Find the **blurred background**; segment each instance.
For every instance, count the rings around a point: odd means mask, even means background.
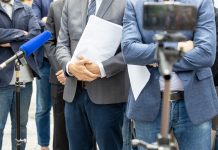
[[[22,2],[30,6],[31,6],[32,2],[32,0],[21,0]]]

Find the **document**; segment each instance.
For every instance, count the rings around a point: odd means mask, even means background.
[[[82,35],[80,39],[72,57],[71,61],[75,61],[79,56],[82,56],[89,59],[94,62],[101,62],[110,58],[115,55],[117,49],[120,44],[121,40],[122,32],[122,26],[115,24],[95,16],[91,15]]]
[[[150,73],[146,66],[132,65],[128,65],[128,70],[130,81],[131,88],[134,96],[135,101],[136,101],[141,92],[146,85],[150,78]]]

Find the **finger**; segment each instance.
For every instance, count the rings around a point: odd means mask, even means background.
[[[82,56],[77,57],[79,58],[79,61],[77,61],[81,64],[88,64],[92,63],[90,59],[89,61],[89,59]]]
[[[61,81],[64,81],[66,79],[64,78],[60,78]]]
[[[64,80],[60,80],[61,83],[64,83]]]
[[[99,76],[97,74],[93,74],[93,73],[86,69],[85,68],[84,73],[85,75],[91,78],[97,78]]]
[[[98,78],[89,78],[85,81],[90,82],[96,80]]]
[[[60,70],[56,73],[56,76],[58,76],[64,71]]]

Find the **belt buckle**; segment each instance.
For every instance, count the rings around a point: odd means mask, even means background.
[[[85,81],[81,81],[81,84],[84,89],[86,86],[86,82]]]
[[[184,95],[180,95],[183,93],[179,93],[182,91],[173,91],[175,92],[171,92],[170,95],[170,102],[173,102],[181,100],[184,98]],[[178,95],[173,95],[173,94],[177,94]],[[173,97],[174,97],[174,98],[173,99]]]

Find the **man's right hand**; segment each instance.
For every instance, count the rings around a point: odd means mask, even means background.
[[[80,59],[74,63],[71,63],[68,67],[68,71],[79,80],[82,81],[89,81],[89,82],[94,80],[98,78],[99,76],[90,72],[85,66],[85,64],[87,64],[91,63],[90,60],[86,59],[87,58],[83,58],[81,59]]]
[[[47,17],[43,17],[41,21],[44,23],[48,22],[47,21]]]
[[[0,47],[8,48],[11,47],[10,43],[5,43],[7,44],[0,44]]]
[[[28,33],[27,31],[23,31],[25,36],[29,34]]]

